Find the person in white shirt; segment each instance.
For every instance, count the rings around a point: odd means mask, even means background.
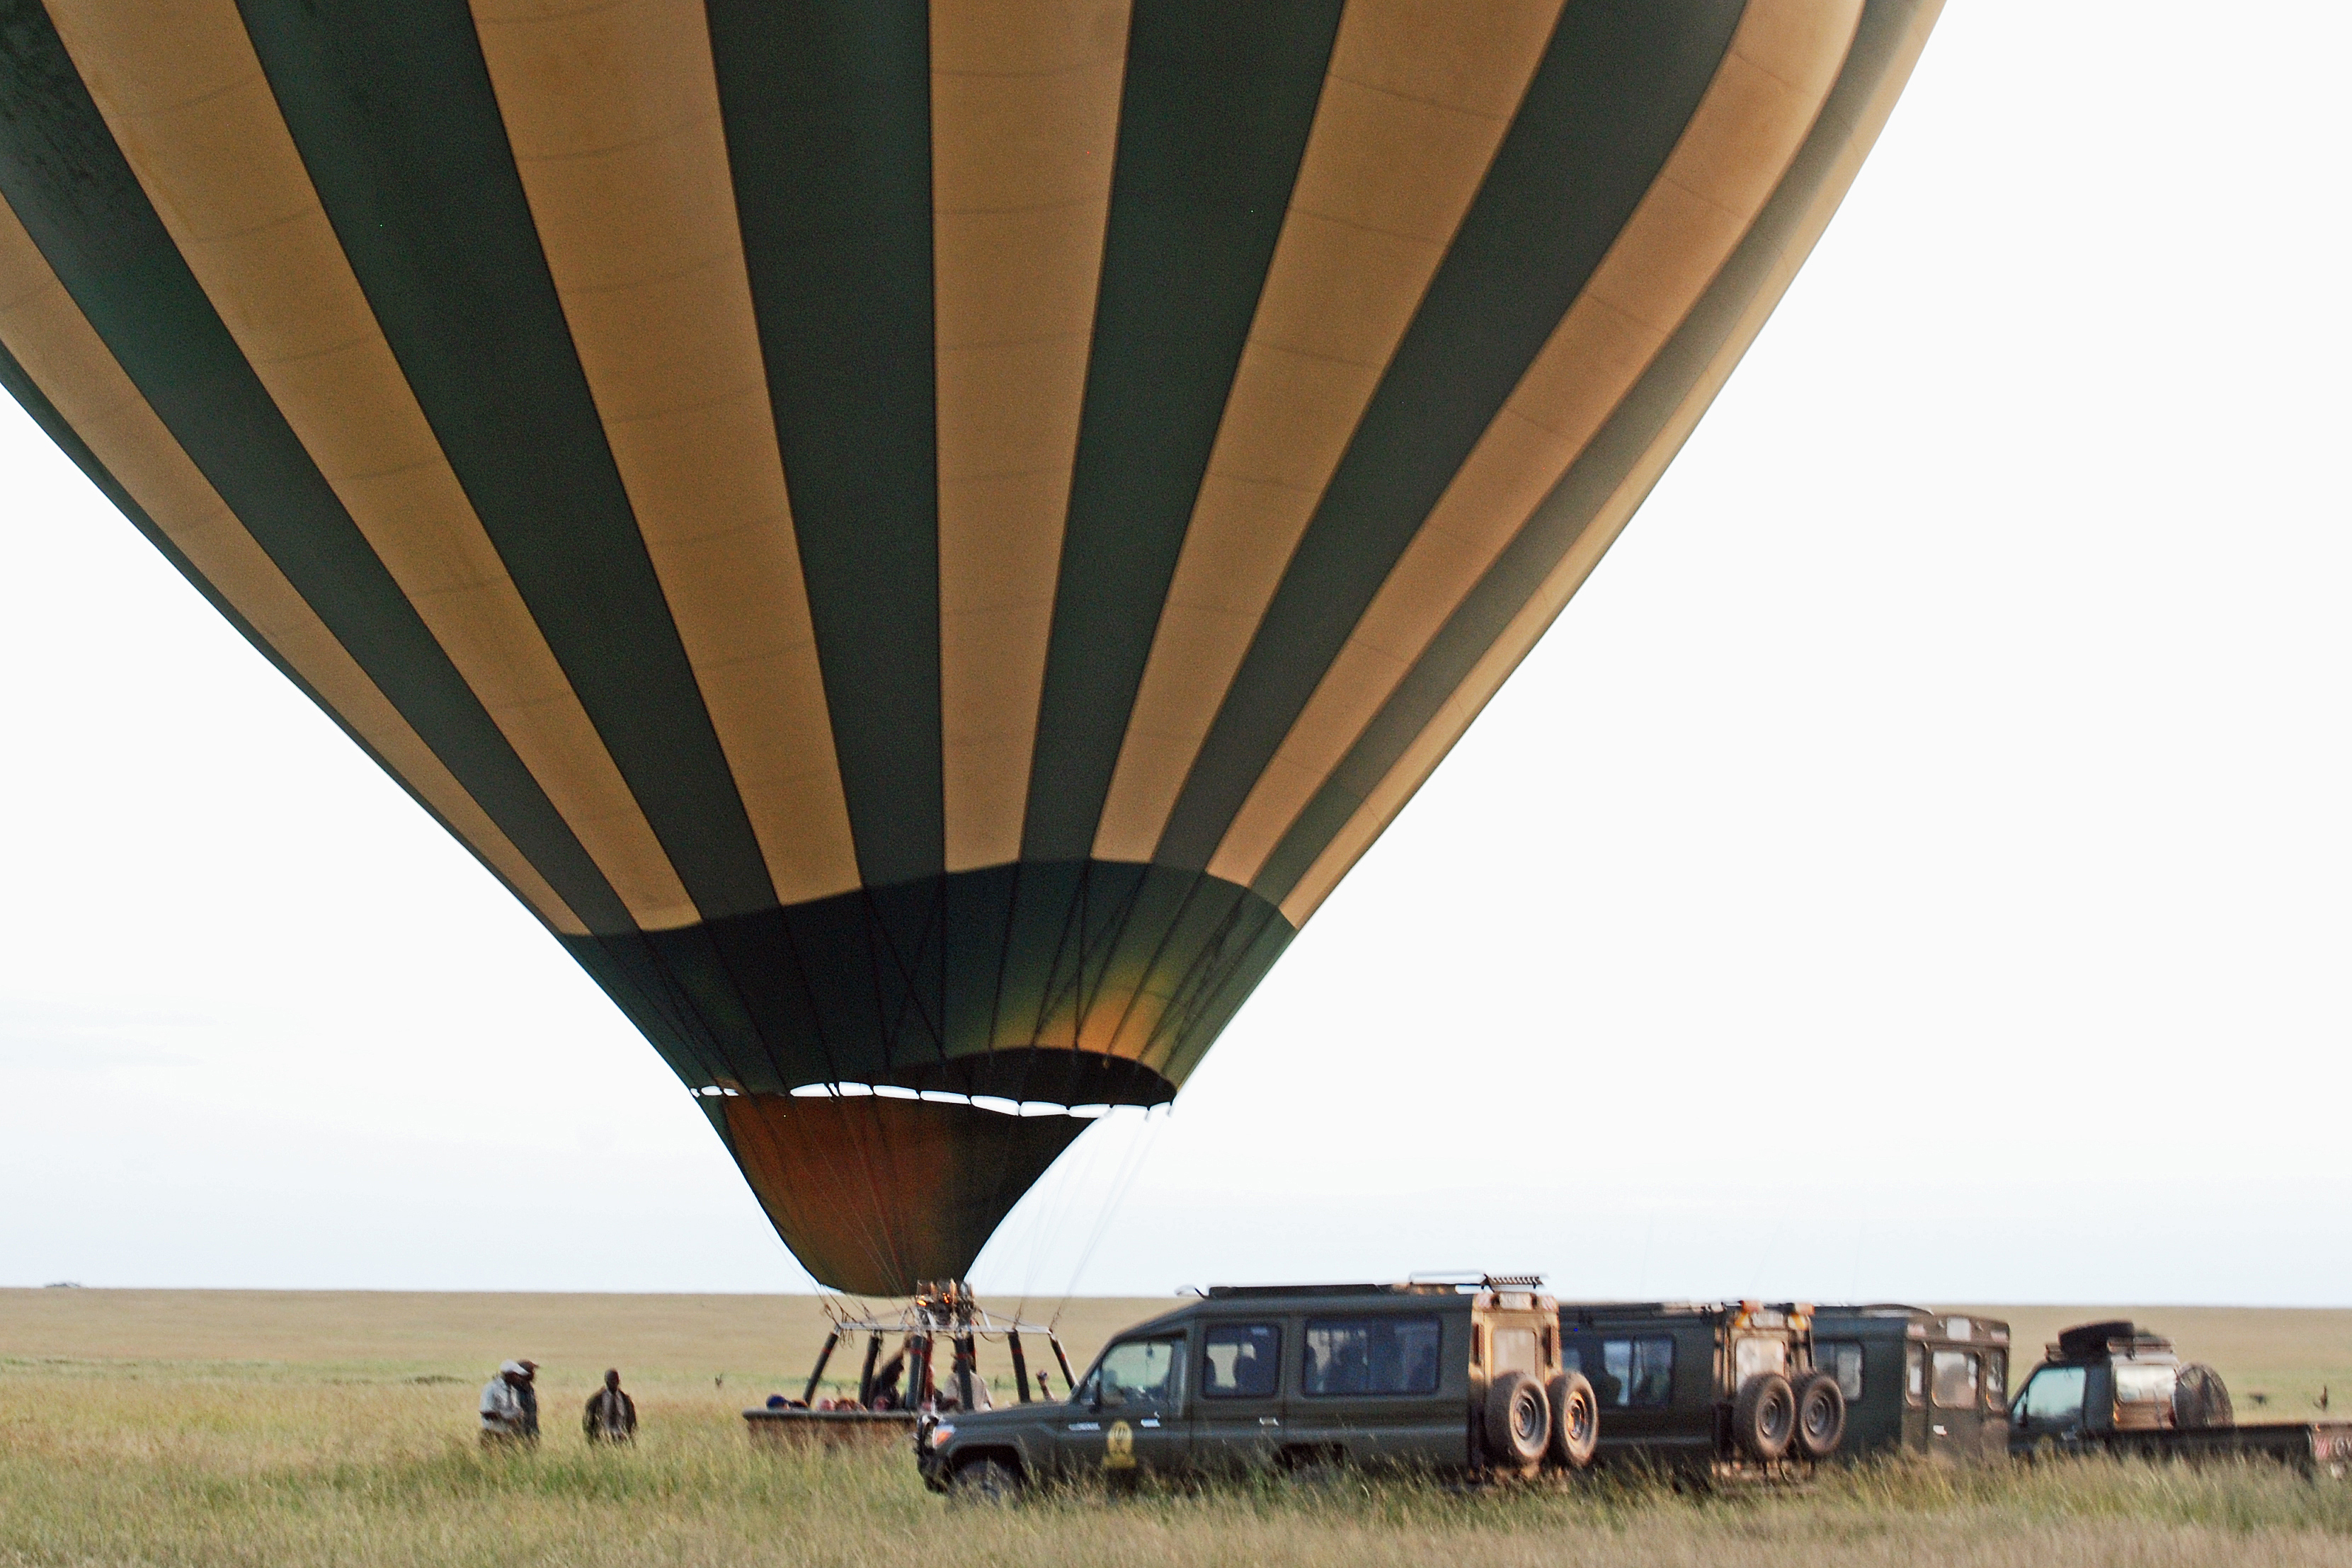
[[[484,1447],[530,1443],[536,1439],[531,1385],[536,1364],[527,1360],[510,1360],[503,1363],[498,1373],[483,1388],[479,1401],[480,1437]]]

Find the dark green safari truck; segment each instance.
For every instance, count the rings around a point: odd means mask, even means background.
[[[1799,1474],[1838,1450],[1844,1427],[1844,1403],[1834,1380],[1816,1370],[1809,1308],[1799,1303],[1575,1303],[1559,1308],[1563,1367],[1581,1372],[1594,1390],[1602,1425],[1598,1458],[1611,1464],[1634,1463],[1712,1479],[1781,1479]]]
[[[1472,1284],[1423,1282],[1210,1288],[1198,1300],[1116,1335],[1065,1401],[947,1415],[919,1427],[916,1456],[931,1490],[999,1498],[1042,1481],[1101,1476],[1118,1482],[1145,1474],[1239,1472],[1349,1463],[1499,1478],[1589,1463],[1599,1426],[1590,1384],[1561,1367],[1556,1304],[1534,1278],[1484,1276]]]
[[[1821,1306],[1813,1317],[1817,1364],[1837,1379],[1847,1406],[1846,1455],[1853,1458],[1897,1449],[1961,1463],[1988,1463],[2006,1457],[2010,1325],[1997,1319],[1937,1313],[1917,1306],[1889,1304]]]

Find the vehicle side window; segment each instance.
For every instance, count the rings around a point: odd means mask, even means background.
[[[1671,1403],[1675,1341],[1670,1335],[1634,1339],[1604,1340],[1600,1346],[1600,1375],[1593,1378],[1596,1398],[1601,1406],[1622,1408],[1663,1406]]]
[[[1272,1397],[1277,1390],[1281,1334],[1277,1325],[1225,1323],[1209,1326],[1205,1335],[1202,1390],[1203,1397]]]
[[[2178,1377],[2177,1366],[2137,1364],[2119,1361],[2114,1367],[2116,1396],[2118,1403],[2158,1404],[2169,1405],[2174,1397]]]
[[[1307,1322],[1302,1389],[1308,1396],[1415,1395],[1435,1393],[1439,1381],[1440,1322],[1436,1317],[1385,1317],[1319,1320]]]
[[[1906,1402],[1915,1407],[1925,1403],[1925,1348],[1915,1342],[1906,1345]]]
[[[1977,1356],[1973,1353],[1949,1350],[1937,1350],[1933,1356],[1933,1403],[1941,1409],[1969,1409],[1978,1404],[1979,1369]]]
[[[1858,1341],[1816,1342],[1816,1365],[1835,1378],[1845,1400],[1850,1406],[1862,1400],[1864,1388],[1864,1347]]]
[[[2085,1369],[2079,1367],[2043,1367],[2036,1371],[2021,1392],[2017,1406],[2020,1424],[2068,1427],[2080,1423],[2085,1399]]]
[[[1998,1350],[1986,1353],[1984,1360],[1984,1394],[1988,1409],[1998,1409],[2005,1406],[2007,1398],[2006,1371],[2006,1353]]]
[[[1153,1408],[1173,1412],[1181,1403],[1181,1337],[1122,1342],[1108,1348],[1088,1383],[1091,1396],[1087,1402],[1106,1408]]]

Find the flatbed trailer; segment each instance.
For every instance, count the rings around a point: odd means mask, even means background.
[[[2265,1423],[2200,1429],[2168,1429],[2085,1434],[2050,1445],[2054,1451],[2071,1453],[2095,1452],[2196,1463],[2258,1458],[2280,1462],[2316,1478],[2341,1479],[2352,1474],[2352,1419],[2298,1423]],[[2029,1447],[2024,1452],[2032,1457],[2042,1450]]]

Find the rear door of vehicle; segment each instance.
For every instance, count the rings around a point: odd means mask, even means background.
[[[1203,1319],[1199,1327],[1199,1360],[1192,1383],[1197,1395],[1192,1404],[1193,1458],[1202,1468],[1231,1471],[1265,1468],[1276,1462],[1284,1441],[1288,1363],[1297,1360],[1293,1326],[1278,1314]]]
[[[1969,1346],[1931,1341],[1927,1345],[1929,1451],[1937,1456],[1973,1463],[1982,1457],[1982,1367],[1980,1352]]]

